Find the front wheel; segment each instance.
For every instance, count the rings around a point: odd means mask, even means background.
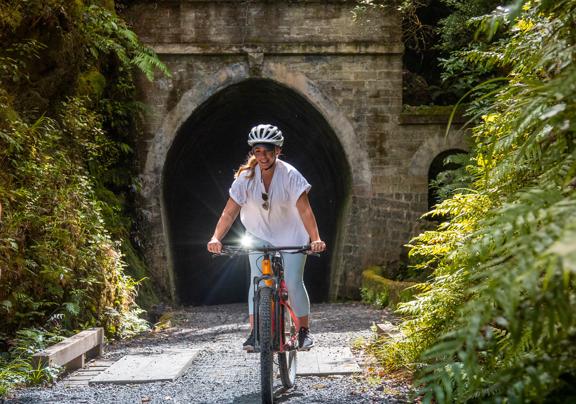
[[[293,345],[291,349],[278,354],[278,358],[280,374],[283,386],[286,388],[290,388],[294,386],[296,377],[297,363],[297,351]],[[291,346],[291,343],[296,341],[296,328],[287,309],[282,304],[281,308],[282,336],[281,343],[284,347]]]
[[[261,287],[259,291],[258,318],[260,349],[261,392],[262,403],[268,404],[273,402],[273,345],[272,320],[273,316],[272,301],[272,289],[267,287]]]

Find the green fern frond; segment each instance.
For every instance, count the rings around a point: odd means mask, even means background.
[[[171,73],[165,64],[161,62],[155,54],[151,50],[147,49],[139,49],[135,54],[131,61],[131,63],[137,66],[146,76],[148,80],[152,81],[154,78],[154,71],[157,70],[166,76],[171,78]]]

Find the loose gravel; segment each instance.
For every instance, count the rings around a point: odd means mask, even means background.
[[[162,331],[147,333],[135,339],[108,344],[103,359],[116,360],[127,354],[144,353],[159,353],[176,349],[199,349],[200,352],[189,369],[176,381],[126,385],[107,385],[67,387],[64,379],[47,388],[29,388],[18,391],[6,403],[99,403],[256,403],[260,401],[259,390],[259,368],[258,355],[244,353],[241,346],[249,331],[247,309],[245,304],[226,305],[183,308],[174,312],[171,321],[172,327]],[[404,380],[378,380],[368,376],[370,358],[360,349],[353,349],[356,358],[364,370],[364,374],[340,376],[299,376],[295,388],[284,390],[279,380],[275,383],[276,403],[408,403],[409,384]],[[360,339],[369,340],[374,336],[370,328],[374,322],[394,321],[389,312],[354,303],[313,304],[311,329],[317,346],[357,346]]]

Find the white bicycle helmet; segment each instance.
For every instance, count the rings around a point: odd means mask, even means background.
[[[268,124],[261,124],[252,128],[249,134],[248,139],[248,145],[253,146],[256,144],[263,143],[272,144],[279,147],[282,147],[284,139],[281,131],[275,126]]]

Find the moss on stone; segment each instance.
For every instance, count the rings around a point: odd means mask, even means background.
[[[115,10],[115,1],[113,0],[97,0],[95,3],[102,7],[107,9],[112,12],[116,11]]]
[[[420,106],[403,105],[402,113],[414,114],[421,115],[450,115],[454,109],[454,105],[449,105],[445,106],[441,105],[418,105]],[[462,109],[458,106],[457,113]]]
[[[405,281],[397,281],[386,278],[382,276],[382,268],[378,266],[371,266],[364,270],[362,274],[362,286],[363,294],[370,303],[376,303],[381,306],[387,306],[394,307],[399,303],[411,300],[417,292],[413,287],[419,282]]]
[[[106,84],[106,77],[95,68],[90,70],[79,75],[77,82],[77,94],[82,95],[88,96],[91,98],[99,99],[104,91]]]

